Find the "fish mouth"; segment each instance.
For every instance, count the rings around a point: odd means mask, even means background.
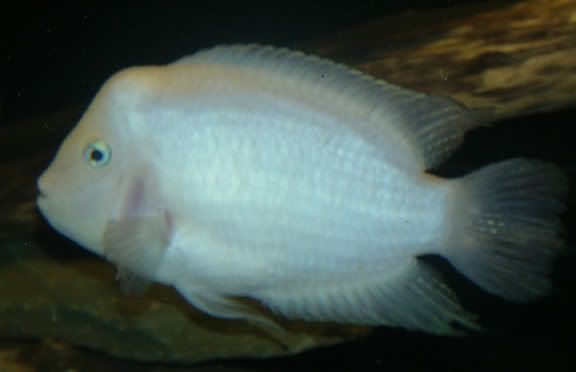
[[[40,187],[38,187],[37,197],[40,198],[46,198],[47,196],[43,189]]]
[[[37,198],[40,199],[45,198],[47,197],[46,193],[43,189],[40,183],[38,183],[37,186]]]
[[[46,194],[41,191],[39,191],[36,197],[36,202],[37,208],[42,212],[47,202],[47,198]]]
[[[39,191],[36,196],[37,201],[47,200],[45,199],[47,199],[47,195],[41,191]]]
[[[41,206],[41,204],[45,203],[48,197],[41,184],[41,182],[37,182],[37,194],[36,196],[37,204]]]

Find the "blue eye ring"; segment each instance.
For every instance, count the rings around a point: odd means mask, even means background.
[[[98,168],[104,166],[110,162],[111,156],[111,150],[108,144],[102,141],[96,141],[87,145],[84,151],[84,159],[90,166],[94,168]]]

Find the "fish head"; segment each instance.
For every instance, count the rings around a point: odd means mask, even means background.
[[[108,222],[118,214],[122,204],[122,183],[130,169],[129,157],[134,155],[129,149],[132,142],[126,140],[128,116],[125,105],[119,104],[117,94],[110,94],[107,88],[103,90],[95,98],[76,126],[63,141],[54,158],[37,181],[38,192],[37,205],[42,214],[54,229],[94,253],[101,253],[103,236]]]

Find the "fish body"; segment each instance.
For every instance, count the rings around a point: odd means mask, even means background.
[[[546,274],[561,243],[557,235],[565,181],[557,168],[539,161],[514,159],[487,167],[460,179],[446,180],[425,172],[441,163],[462,142],[465,132],[484,123],[478,115],[449,99],[412,92],[372,78],[338,64],[287,50],[252,45],[215,47],[163,66],[132,67],[115,74],[101,89],[38,183],[40,210],[55,229],[117,265],[126,281],[143,279],[174,286],[191,304],[212,315],[227,318],[261,318],[235,299],[249,297],[290,318],[360,324],[399,326],[441,334],[455,334],[454,323],[474,328],[472,316],[465,311],[434,269],[416,258],[425,254],[441,254],[466,276],[491,293],[513,300],[529,300],[545,293],[549,285]]]

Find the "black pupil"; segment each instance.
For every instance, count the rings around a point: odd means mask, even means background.
[[[90,159],[95,162],[99,162],[104,158],[104,154],[99,150],[95,149],[91,151],[90,155]]]

